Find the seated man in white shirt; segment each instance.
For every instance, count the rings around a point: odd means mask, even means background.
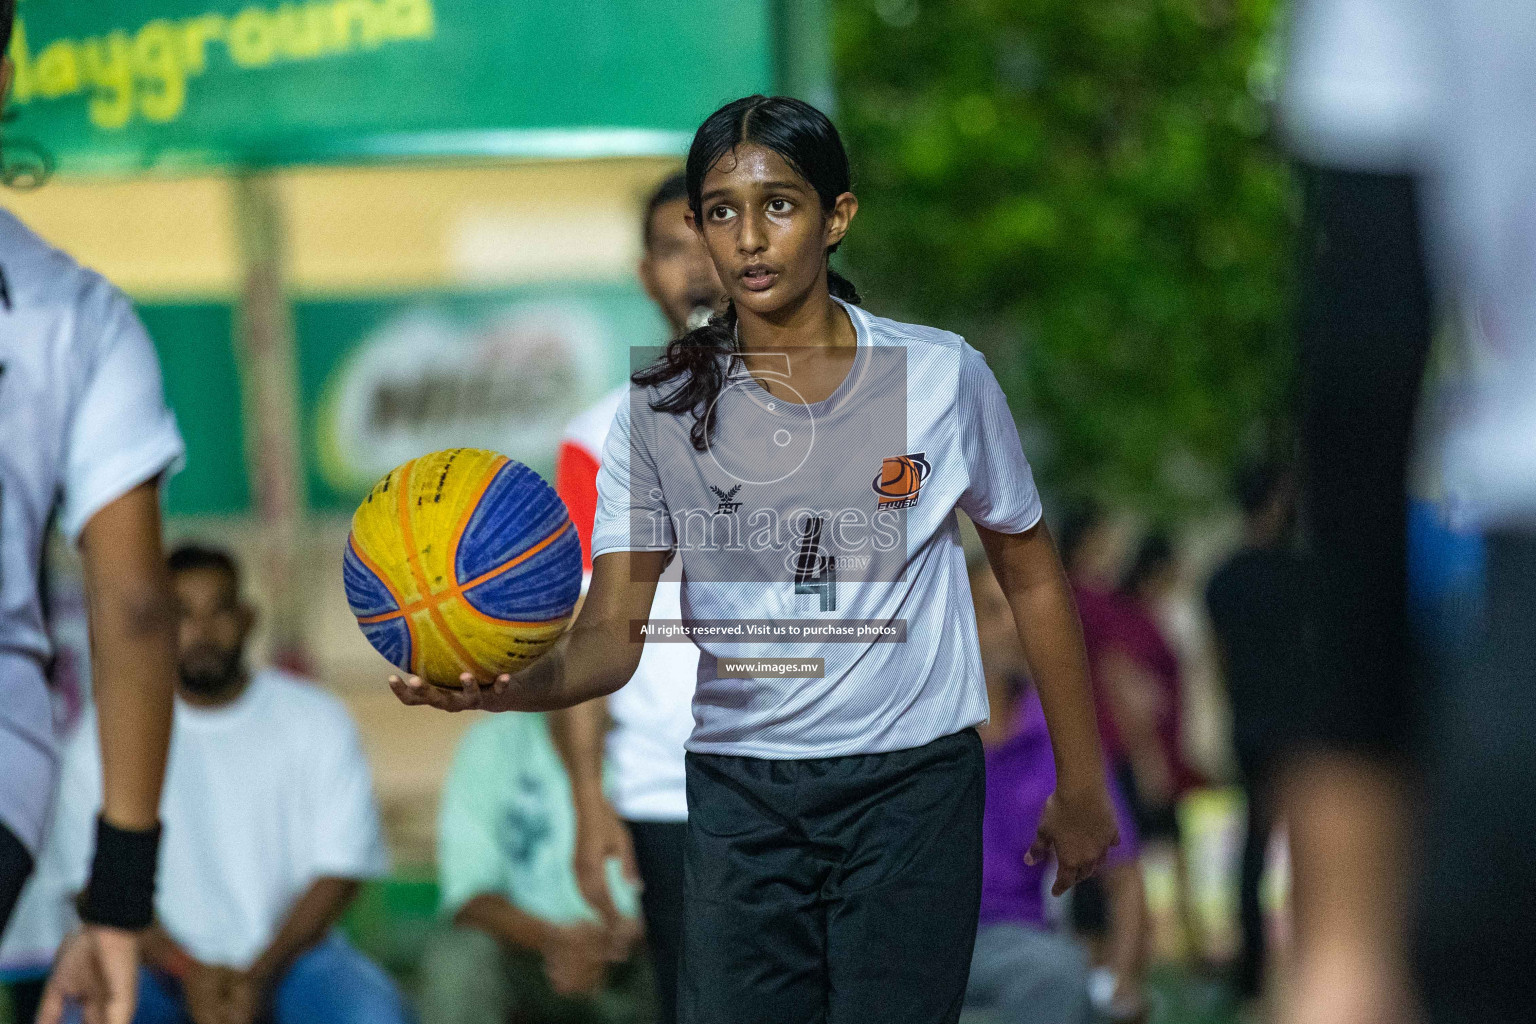
[[[388,870],[371,779],[354,724],[341,704],[317,686],[275,670],[247,671],[243,653],[255,615],[241,597],[238,567],[225,552],[184,546],[169,557],[179,614],[179,666],[173,734],[162,802],[163,840],[155,904],[157,921],[141,938],[142,967],[136,1024],[395,1024],[411,1020],[404,1001],[386,974],[332,931],[363,881]],[[100,752],[94,723],[86,721],[66,750],[58,807],[39,870],[37,898],[68,899],[86,881],[92,825],[101,799]]]

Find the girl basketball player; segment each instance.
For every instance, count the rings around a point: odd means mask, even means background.
[[[614,692],[629,679],[641,653],[631,631],[647,618],[659,574],[673,556],[683,559],[683,618],[702,650],[687,768],[686,918],[678,1015],[692,1024],[933,1024],[958,1020],[976,931],[980,886],[984,756],[974,728],[988,716],[976,629],[955,508],[972,518],[1011,607],[1050,726],[1059,777],[1030,859],[1056,855],[1058,893],[1093,872],[1118,838],[1105,784],[1076,613],[1004,395],[980,354],[955,335],[865,313],[853,287],[827,264],[857,212],[847,157],[833,124],[800,100],[753,96],[720,108],[697,131],[686,165],[691,227],[700,233],[732,302],[726,314],[672,343],[658,360],[634,375],[630,401],[619,408],[602,458],[591,589],[572,629],[543,659],[484,688],[468,675],[457,692],[391,677],[400,700],[454,711],[559,709]]]

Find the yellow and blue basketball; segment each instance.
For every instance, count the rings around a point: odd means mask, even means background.
[[[522,464],[494,452],[464,448],[437,452],[404,463],[374,486],[355,513],[344,559],[343,577],[348,601],[368,641],[391,663],[436,685],[457,688],[463,671],[487,683],[503,672],[516,672],[540,656],[567,628],[580,591],[582,568],[581,546],[563,501],[539,475]]]

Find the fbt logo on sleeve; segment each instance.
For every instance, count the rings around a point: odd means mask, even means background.
[[[885,458],[880,472],[871,483],[872,488],[879,497],[877,505],[878,510],[894,510],[910,508],[918,503],[922,486],[931,472],[931,466],[923,452]]]

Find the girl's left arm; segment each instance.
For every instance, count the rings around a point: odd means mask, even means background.
[[[1053,849],[1058,861],[1056,895],[1095,872],[1119,837],[1107,788],[1080,623],[1067,579],[1044,521],[1021,533],[1011,535],[977,527],[987,557],[1010,604],[1029,668],[1039,693],[1050,733],[1057,771],[1057,788],[1047,804],[1030,858],[1035,861]]]

